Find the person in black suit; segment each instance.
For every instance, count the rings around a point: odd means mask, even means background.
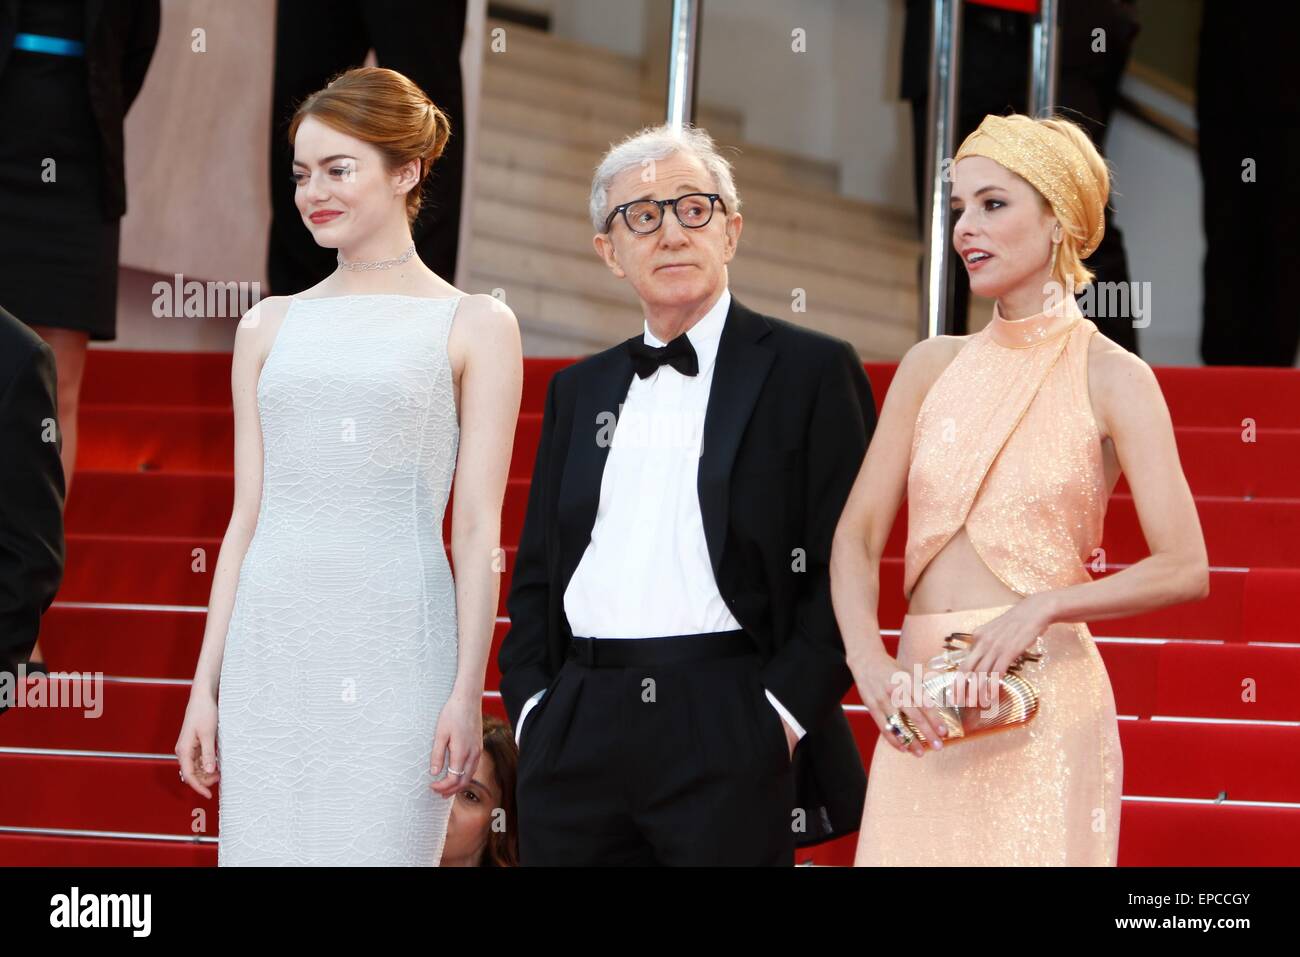
[[[867,779],[840,702],[852,683],[830,599],[828,567],[833,531],[875,425],[875,406],[863,366],[849,343],[754,311],[730,295],[727,270],[743,226],[730,167],[703,130],[643,129],[609,151],[596,172],[590,206],[596,249],[615,276],[629,281],[642,303],[644,332],[554,374],[549,384],[525,521],[507,604],[511,625],[499,652],[502,698],[521,745],[517,789],[521,864],[793,864],[795,849],[855,831]]]
[[[0,688],[13,688],[19,666],[26,662],[37,639],[42,615],[50,606],[62,580],[64,557],[63,515],[64,475],[60,457],[62,438],[58,425],[55,361],[52,350],[40,337],[0,306],[0,462],[5,463],[0,469]],[[0,713],[7,702],[0,695]]]

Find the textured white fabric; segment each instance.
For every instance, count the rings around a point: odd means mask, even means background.
[[[364,295],[292,301],[263,368],[257,389],[264,449],[263,489],[257,527],[242,565],[223,658],[219,694],[219,865],[438,865],[451,803],[431,789],[430,761],[436,722],[454,684],[458,652],[454,585],[442,537],[444,511],[455,467],[459,431],[447,343],[459,299]]]

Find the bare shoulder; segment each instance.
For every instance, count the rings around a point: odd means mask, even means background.
[[[255,363],[254,367],[260,370],[292,302],[292,296],[270,296],[258,300],[242,316],[237,327],[235,341],[235,360],[243,358]]]
[[[452,330],[452,337],[478,348],[484,343],[483,350],[489,350],[519,336],[518,322],[513,311],[501,300],[489,294],[471,294],[463,297],[458,305]]]
[[[1148,412],[1166,408],[1161,390],[1153,369],[1145,360],[1099,332],[1091,336],[1088,354],[1088,373],[1090,398],[1103,421],[1101,423],[1104,435],[1112,435],[1122,416],[1135,412]]]
[[[970,336],[938,335],[920,340],[908,349],[900,361],[894,380],[907,390],[917,402],[923,397],[968,340]]]
[[[468,359],[476,357],[487,359],[496,356],[505,357],[522,352],[519,324],[514,313],[502,300],[487,294],[471,294],[463,297],[457,306],[448,344],[453,363],[459,370]]]

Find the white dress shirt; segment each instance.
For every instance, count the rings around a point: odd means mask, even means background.
[[[742,627],[730,612],[717,587],[707,547],[696,487],[704,422],[721,334],[732,299],[726,288],[715,303],[686,333],[698,357],[698,375],[688,376],[665,364],[644,380],[634,374],[618,417],[602,478],[599,502],[590,540],[564,594],[564,611],[575,636],[609,639],[639,639],[738,630]],[[806,731],[768,690],[767,699],[801,739]],[[544,695],[544,688],[524,704],[515,734],[518,741],[526,715]],[[643,338],[651,347],[667,345],[653,335],[646,321]]]

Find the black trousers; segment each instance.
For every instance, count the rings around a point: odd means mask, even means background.
[[[318,283],[337,268],[337,251],[317,245],[294,204],[295,185],[291,180],[293,153],[287,139],[288,126],[299,103],[339,73],[362,64],[373,47],[378,65],[398,71],[416,83],[448,117],[452,132],[425,185],[423,207],[411,231],[420,259],[448,283],[455,280],[464,159],[464,113],[460,55],[466,19],[466,0],[278,0],[272,112],[271,169],[272,218],[268,252],[268,278],[273,294],[290,296]]]
[[[523,721],[517,786],[521,865],[793,865],[795,848],[794,785],[783,723],[764,693],[760,675],[761,657],[739,631],[719,634],[645,639],[596,640],[593,661],[591,639],[579,639],[542,699]],[[601,660],[605,645],[625,656],[647,652],[645,661]]]
[[[1300,87],[1295,78],[1294,34],[1266,15],[1250,16],[1235,4],[1212,0],[1205,4],[1197,72],[1198,155],[1201,165],[1206,252],[1203,264],[1204,298],[1200,355],[1207,365],[1292,367],[1300,344],[1300,314],[1294,304],[1293,286],[1300,271],[1300,236],[1295,227],[1297,205],[1300,201]],[[1246,162],[1254,169],[1247,175]]]

